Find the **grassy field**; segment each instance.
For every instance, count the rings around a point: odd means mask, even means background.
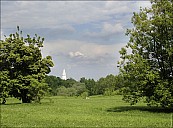
[[[21,104],[18,100],[14,99],[8,99],[6,105],[1,105],[1,127],[60,127],[149,127],[153,128],[154,127],[171,128],[172,126],[171,111],[166,111],[166,112],[161,109],[151,108],[146,107],[145,105],[141,103],[135,106],[129,106],[129,104],[125,103],[121,100],[121,96],[110,97],[98,96],[94,96],[89,99],[85,99],[72,97],[73,98],[57,97],[53,97],[44,99],[41,104],[36,103],[28,104]]]

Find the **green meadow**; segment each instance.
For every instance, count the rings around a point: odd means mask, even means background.
[[[88,99],[84,99],[81,97],[52,97],[46,98],[41,101],[41,104],[37,103],[25,104],[21,104],[19,100],[11,98],[7,99],[6,105],[1,105],[1,127],[149,127],[153,128],[156,127],[169,128],[173,127],[172,124],[172,114],[171,110],[164,110],[160,108],[148,107],[144,104],[140,103],[134,106],[131,106],[127,103],[123,102],[121,96],[93,96]]]

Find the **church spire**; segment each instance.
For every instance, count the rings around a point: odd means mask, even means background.
[[[62,74],[62,78],[63,80],[67,80],[65,69],[64,69]]]

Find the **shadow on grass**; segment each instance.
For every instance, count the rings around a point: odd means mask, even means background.
[[[0,105],[14,105],[23,104],[21,103],[9,103],[3,104],[1,103]]]
[[[146,111],[156,113],[172,113],[173,112],[173,108],[166,109],[164,108],[156,107],[142,106],[123,106],[121,107],[116,107],[107,109],[107,112],[117,112],[132,111],[136,110],[141,111]]]

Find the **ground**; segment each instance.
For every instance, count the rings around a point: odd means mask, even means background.
[[[127,103],[125,103],[121,100],[121,96],[94,96],[89,99],[84,99],[80,97],[48,97],[42,100],[41,103],[22,104],[16,99],[11,98],[7,99],[7,105],[1,105],[1,126],[4,127],[153,127],[160,127],[169,128],[173,127],[172,124],[172,113],[170,109],[166,111],[162,109],[158,108],[151,108],[147,107],[144,103],[140,103],[135,106],[131,106]]]

